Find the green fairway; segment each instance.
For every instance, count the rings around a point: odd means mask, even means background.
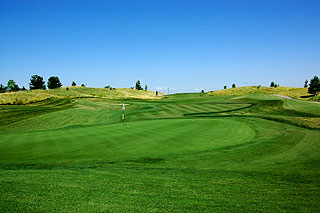
[[[291,100],[266,94],[255,93],[241,96],[215,96],[204,94],[178,94],[166,96],[161,99],[126,99],[125,122],[122,122],[121,99],[73,97],[67,98],[54,98],[26,105],[0,105],[0,211],[46,212],[51,211],[92,212],[111,211],[115,212],[186,211],[230,212],[235,211],[274,212],[283,211],[316,212],[320,210],[320,104],[298,100]]]

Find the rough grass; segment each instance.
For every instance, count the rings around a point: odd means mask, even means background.
[[[68,91],[66,88],[62,88],[45,90],[34,90],[24,91],[5,93],[0,93],[0,104],[5,104],[20,105],[33,103],[42,101],[54,98],[64,99],[77,98],[101,98],[113,100],[140,99],[160,99],[163,94],[159,92],[159,96],[156,96],[155,92],[149,91],[140,91],[133,89],[118,88],[114,90],[99,88],[77,87],[68,87]]]
[[[320,104],[298,100],[290,100],[266,94],[255,93],[243,96],[215,96],[199,94],[180,94],[168,96],[158,100],[154,99],[142,100],[132,99],[126,100],[126,121],[122,124],[120,100],[101,98],[73,98],[65,99],[55,98],[27,105],[0,105],[0,212],[46,212],[50,211],[73,212],[100,212],[104,211],[123,212],[162,212],[173,211],[188,212],[192,211],[229,212],[239,211],[270,212],[292,211],[299,212],[318,212],[320,208],[320,167],[319,146],[320,130]]]
[[[318,98],[316,97],[311,97],[309,93],[307,88],[303,88],[285,87],[271,87],[251,86],[247,86],[243,87],[239,87],[209,92],[210,95],[215,95],[226,96],[224,95],[231,96],[235,96],[252,94],[256,93],[273,94],[291,97],[292,98],[301,99],[314,100],[318,100]]]

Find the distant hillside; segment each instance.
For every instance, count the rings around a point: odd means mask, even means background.
[[[68,90],[64,87],[64,88],[53,89],[49,90],[34,90],[14,92],[4,93],[0,94],[0,104],[25,104],[37,102],[45,100],[52,98],[66,99],[67,98],[103,98],[112,100],[131,99],[160,99],[163,93],[159,93],[159,96],[156,96],[155,92],[151,91],[138,90],[134,89],[121,88],[117,88],[113,90],[101,88],[77,87],[69,87]]]
[[[213,95],[218,95],[222,96],[224,95],[231,96],[246,95],[256,93],[272,94],[286,96],[297,99],[312,100],[318,100],[319,102],[319,96],[314,97],[310,97],[310,94],[307,93],[308,89],[306,88],[283,87],[270,87],[250,86],[244,86],[246,87],[241,87],[226,89],[208,92],[208,94]]]

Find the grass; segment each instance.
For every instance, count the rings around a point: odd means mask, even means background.
[[[286,96],[297,99],[311,100],[315,100],[316,102],[319,98],[317,96],[313,97],[308,93],[308,89],[306,88],[283,87],[272,87],[252,86],[247,86],[243,87],[239,87],[209,92],[209,94],[214,95],[231,96],[235,96],[252,94],[256,93],[271,94]]]
[[[87,97],[55,97],[43,101],[25,105],[0,105],[0,212],[12,211],[39,212],[56,211],[79,212],[109,211],[118,212],[182,211],[210,211],[217,212],[244,211],[273,212],[284,211],[317,212],[320,208],[320,159],[319,155],[320,121],[320,104],[311,102],[285,99],[270,94],[254,93],[237,96],[200,94],[177,94],[163,97],[159,99],[126,99],[125,123],[121,122],[123,97],[112,98],[103,96]]]
[[[132,89],[119,88],[112,90],[104,88],[75,87],[68,87],[68,91],[66,88],[61,88],[46,90],[40,90],[24,91],[5,93],[0,94],[0,104],[7,104],[20,105],[34,103],[50,99],[59,99],[82,98],[103,98],[112,100],[117,99],[115,100],[124,99],[124,100],[131,99],[159,99],[159,96],[156,96],[155,92],[149,91],[139,91]],[[158,94],[162,96],[164,94],[160,93]]]

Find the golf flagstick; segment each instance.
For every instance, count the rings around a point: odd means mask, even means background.
[[[123,126],[125,123],[125,113],[124,112],[125,108],[125,104],[123,102],[122,107],[122,116]]]

